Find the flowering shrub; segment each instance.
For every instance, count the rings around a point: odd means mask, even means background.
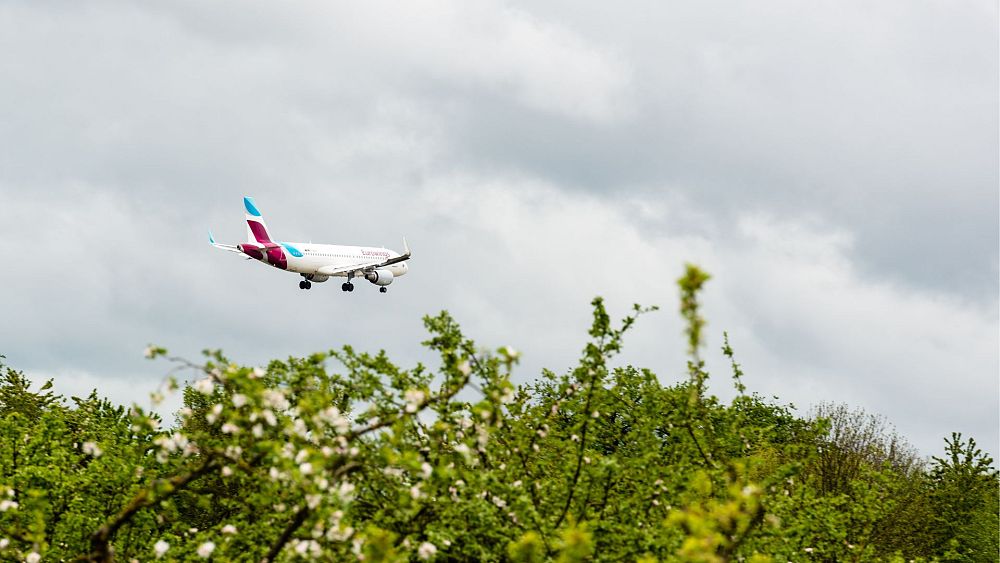
[[[647,309],[636,306],[620,324],[613,323],[601,300],[595,298],[590,337],[576,366],[562,374],[546,371],[539,380],[516,387],[509,381],[519,353],[508,346],[483,353],[447,313],[426,318],[427,346],[441,358],[437,369],[397,367],[384,353],[370,354],[348,348],[270,363],[265,369],[236,365],[218,352],[208,352],[200,365],[173,358],[199,375],[183,389],[172,377],[152,399],[182,391],[185,405],[169,425],[146,409],[116,407],[94,394],[67,404],[45,387],[34,393],[23,374],[7,368],[0,391],[0,558],[27,560],[257,560],[385,561],[508,560],[516,561],[651,560],[868,560],[898,553],[909,557],[957,554],[974,560],[997,534],[922,534],[920,511],[989,517],[996,504],[996,471],[978,450],[940,462],[934,472],[900,471],[889,465],[866,465],[838,490],[821,489],[815,465],[832,446],[827,420],[797,418],[789,408],[746,394],[739,365],[732,362],[737,398],[727,404],[706,393],[707,374],[699,357],[703,323],[696,294],[709,277],[691,266],[680,284],[690,348],[689,381],[666,387],[647,369],[608,366],[622,348],[625,333]],[[979,483],[976,496],[952,507],[952,474]],[[894,525],[918,543],[881,540],[877,530]],[[900,505],[900,491],[925,503]],[[148,358],[167,356],[166,349],[149,347]],[[962,463],[976,467],[973,478],[961,470]],[[728,340],[722,352],[733,359]]]

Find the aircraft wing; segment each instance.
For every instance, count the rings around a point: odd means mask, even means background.
[[[390,265],[405,261],[411,259],[411,252],[408,246],[405,237],[403,239],[404,253],[400,256],[393,258],[387,260],[375,267],[381,267]]]
[[[330,276],[347,273],[365,272],[405,261],[411,259],[411,252],[404,237],[403,242],[405,252],[400,256],[396,257],[380,262],[374,261],[364,262],[343,266],[328,266],[322,267],[317,270],[318,273]]]
[[[343,266],[326,266],[316,269],[318,273],[329,276],[352,272],[358,272],[370,269],[374,269],[382,264],[378,262],[365,262]]]

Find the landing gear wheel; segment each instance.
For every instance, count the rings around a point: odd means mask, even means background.
[[[307,283],[304,280],[299,282],[299,288],[302,289],[306,289],[305,283]]]
[[[311,283],[310,281],[304,281],[303,284],[304,289],[308,290],[309,289],[310,289],[312,284]]]
[[[353,292],[354,288],[354,286],[352,283],[346,283],[347,289],[348,292]]]
[[[346,292],[349,291],[348,288],[348,283],[344,283],[341,287],[342,291]]]
[[[380,287],[379,289],[380,293],[387,293],[387,288],[385,287]]]

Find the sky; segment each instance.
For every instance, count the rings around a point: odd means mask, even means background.
[[[448,310],[482,348],[510,345],[523,353],[515,380],[529,382],[545,367],[560,373],[573,365],[584,345],[592,297],[603,295],[613,316],[624,317],[632,303],[661,306],[629,333],[622,362],[653,369],[668,384],[685,379],[684,340],[675,281],[689,261],[712,274],[703,296],[712,392],[732,397],[727,363],[719,351],[726,330],[751,390],[793,405],[804,416],[819,402],[844,403],[884,417],[924,455],[940,454],[952,430],[973,437],[996,458],[1000,423],[998,272],[998,15],[996,2],[959,0],[662,2],[444,0],[399,2],[259,1],[68,2],[15,0],[0,3],[0,348],[8,364],[70,396],[97,391],[120,403],[144,403],[172,366],[142,358],[150,342],[192,360],[211,347],[246,365],[350,345],[387,353],[402,365],[435,361],[423,348],[422,316]],[[242,196],[252,194],[276,239],[400,247],[405,235],[414,253],[409,273],[380,294],[367,282],[346,295],[335,281],[301,291],[296,277],[209,247],[207,229],[222,243],[244,239]]]

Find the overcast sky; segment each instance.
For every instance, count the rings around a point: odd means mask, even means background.
[[[951,430],[974,436],[995,455],[998,449],[998,15],[995,1],[675,2],[492,1],[218,2],[186,1],[145,2],[0,2],[0,351],[11,365],[72,395],[95,388],[116,401],[144,400],[170,366],[141,358],[148,342],[196,360],[202,348],[220,348],[247,365],[352,344],[368,350],[385,349],[402,364],[427,361],[420,316],[448,309],[482,346],[512,345],[525,353],[518,380],[570,367],[584,344],[591,297],[602,294],[619,318],[633,302],[663,307],[641,321],[626,343],[625,360],[655,370],[666,383],[683,380],[686,363],[674,281],[689,260],[714,275],[704,295],[713,392],[729,397],[729,377],[718,349],[727,330],[752,390],[796,404],[801,415],[819,401],[844,402],[887,417],[924,455],[938,454]],[[206,229],[224,243],[245,237],[241,197],[253,194],[274,235],[280,240],[399,246],[403,234],[414,251],[409,273],[382,295],[366,282],[346,295],[335,281],[299,291],[296,277],[210,248]]]

